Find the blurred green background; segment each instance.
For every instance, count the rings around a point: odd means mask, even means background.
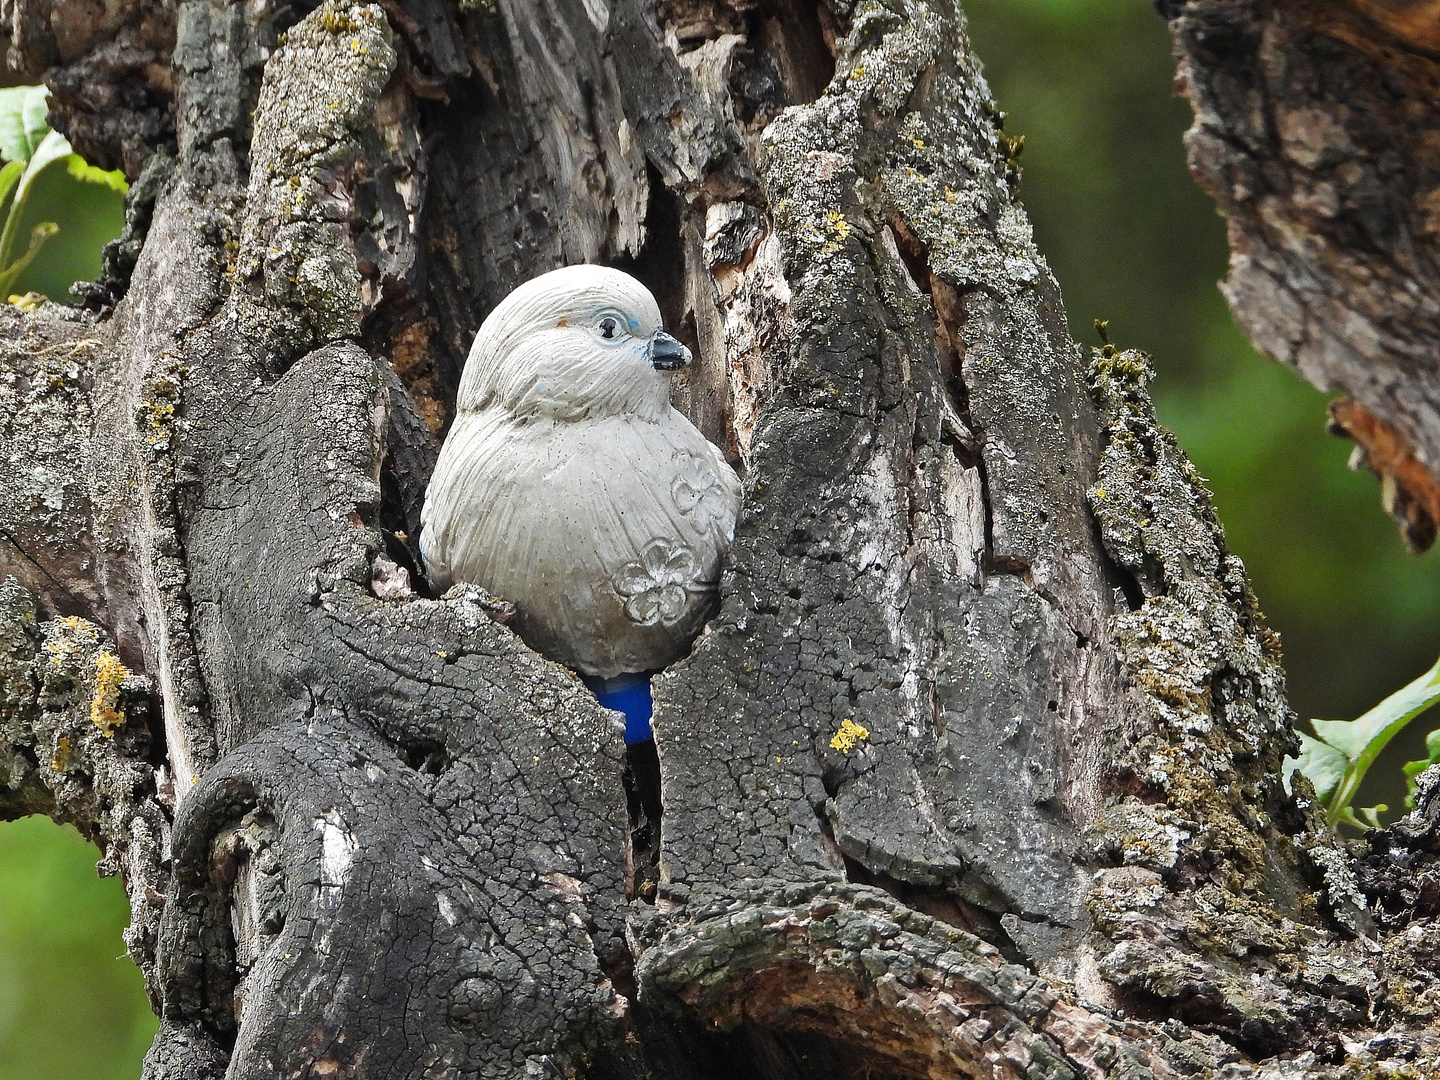
[[[99,879],[94,868],[99,853],[71,827],[60,828],[45,818],[32,817],[0,826],[0,1078],[7,1080],[135,1080],[158,1023],[147,1005],[141,974],[125,953],[121,933],[129,920],[128,904],[118,878]]]
[[[1160,415],[1211,482],[1232,549],[1246,560],[1264,609],[1283,638],[1292,701],[1302,717],[1352,718],[1428,668],[1440,649],[1440,552],[1412,558],[1380,506],[1376,481],[1346,469],[1349,444],[1325,435],[1325,398],[1293,374],[1254,353],[1233,326],[1215,284],[1226,272],[1223,224],[1186,172],[1180,138],[1190,119],[1189,107],[1170,93],[1173,71],[1166,28],[1147,0],[967,0],[972,35],[997,99],[1010,116],[1007,132],[1027,135],[1022,193],[1042,249],[1061,283],[1076,336],[1093,345],[1092,319],[1108,317],[1115,342],[1152,351],[1160,375],[1152,386]],[[119,881],[94,876],[95,849],[45,820],[0,824],[0,1080],[133,1080],[155,1028],[136,969],[124,957],[120,934],[128,914]],[[63,228],[15,287],[65,299],[70,282],[98,274],[100,245],[121,228],[120,197],[102,187],[78,183],[57,167],[43,176],[25,223],[53,219]],[[1375,767],[1358,802],[1402,803],[1401,760],[1423,754],[1423,734],[1440,716],[1414,724]]]
[[[118,236],[123,226],[123,195],[101,184],[83,182],[70,175],[60,162],[40,174],[28,199],[16,241],[17,249],[23,250],[31,228],[39,222],[55,222],[61,227],[18,278],[11,292],[18,295],[33,290],[65,303],[74,302],[68,291],[73,282],[94,279],[100,274],[101,250],[104,244]]]

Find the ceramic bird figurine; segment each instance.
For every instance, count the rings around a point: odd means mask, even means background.
[[[517,605],[513,626],[530,647],[582,674],[603,703],[627,713],[627,743],[649,738],[649,675],[684,655],[714,607],[720,562],[730,543],[741,499],[739,480],[719,451],[669,402],[669,375],[690,362],[689,350],[663,330],[657,302],[645,286],[625,272],[583,264],[546,273],[516,288],[489,314],[477,333],[461,379],[456,416],[426,493],[420,546],[428,577],[441,590],[458,580],[475,584]]]

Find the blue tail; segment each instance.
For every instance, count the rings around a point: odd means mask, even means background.
[[[651,724],[653,705],[650,682],[652,672],[640,673],[627,673],[608,679],[585,675],[581,678],[603,707],[622,712],[626,719],[624,740],[627,746],[653,739]]]

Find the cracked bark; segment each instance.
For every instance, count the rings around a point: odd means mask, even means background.
[[[122,162],[136,180],[126,226],[84,308],[0,313],[5,473],[0,474],[0,814],[42,812],[79,825],[125,878],[135,915],[127,940],[162,1018],[146,1077],[383,1077],[1034,1077],[1317,1076],[1385,1054],[1434,1059],[1430,924],[1401,916],[1407,879],[1386,878],[1378,925],[1303,786],[1290,797],[1277,776],[1292,737],[1277,649],[1196,475],[1148,406],[1145,358],[1111,349],[1083,356],[1015,194],[1019,176],[957,11],[941,0],[491,4],[325,2],[315,10],[204,0],[94,10],[58,0],[15,6],[11,55],[55,86],[54,122],[99,162]],[[505,628],[506,604],[466,586],[429,597],[407,544],[473,329],[507,290],[537,272],[578,260],[610,261],[646,278],[698,361],[676,398],[745,473],[746,500],[716,617],[689,657],[656,680],[655,753],[625,752],[617,724],[567,671],[530,652]]]

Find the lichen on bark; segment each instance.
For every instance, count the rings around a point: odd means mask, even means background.
[[[151,697],[148,680],[124,668],[102,628],[76,615],[40,620],[32,600],[12,577],[0,580],[0,814],[7,818],[40,813],[75,825],[102,849],[101,874],[121,874],[131,902],[132,919],[124,938],[131,957],[153,980],[155,943],[168,880],[169,820],[164,800],[168,778],[153,764],[149,718]]]
[[[1211,824],[1226,836],[1222,847],[1234,851],[1242,874],[1256,872],[1263,861],[1253,839],[1262,832],[1249,807],[1284,801],[1278,786],[1281,761],[1297,748],[1292,729],[1294,715],[1286,700],[1278,637],[1264,622],[1239,559],[1229,553],[1203,481],[1169,432],[1158,425],[1144,385],[1153,374],[1143,354],[1106,347],[1095,351],[1089,379],[1107,436],[1098,474],[1087,495],[1108,555],[1134,579],[1132,609],[1116,613],[1114,631],[1122,661],[1151,708],[1158,734],[1120,751],[1121,768],[1151,789],[1171,793],[1172,803],[1193,813],[1236,815],[1232,825]],[[1199,791],[1181,793],[1187,783],[1200,784]]]
[[[1105,428],[1105,448],[1089,500],[1108,554],[1132,578],[1130,606],[1115,615],[1113,634],[1126,673],[1146,704],[1134,727],[1112,731],[1117,794],[1088,832],[1093,852],[1113,867],[1097,870],[1087,906],[1099,929],[1116,943],[1099,968],[1118,987],[1191,1007],[1197,1002],[1231,1017],[1242,1045],[1261,1054],[1305,1039],[1297,1010],[1314,1026],[1343,1025],[1346,1015],[1314,994],[1314,959],[1325,950],[1350,966],[1350,978],[1374,987],[1374,951],[1336,938],[1372,930],[1355,875],[1301,779],[1292,798],[1280,784],[1284,758],[1294,750],[1293,715],[1285,700],[1278,637],[1266,627],[1239,560],[1229,553],[1203,480],[1155,416],[1144,387],[1153,374],[1145,354],[1107,346],[1093,351],[1089,381]],[[1252,957],[1266,957],[1263,976],[1245,967]]]
[[[349,184],[340,175],[360,152],[360,132],[373,122],[376,104],[396,62],[388,22],[379,6],[328,0],[288,32],[269,62],[255,117],[249,182],[233,274],[244,313],[286,350],[356,336],[360,332],[360,279],[348,224],[354,208]],[[256,290],[264,301],[244,303]]]

